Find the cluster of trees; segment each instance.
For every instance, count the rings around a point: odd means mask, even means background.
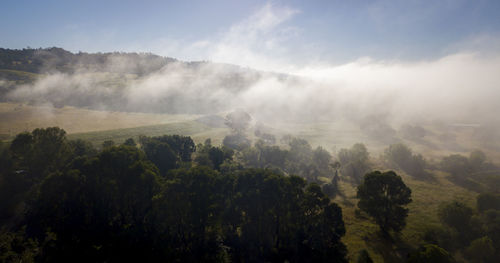
[[[337,155],[338,159],[341,169],[341,173],[344,177],[349,179],[356,184],[359,184],[363,178],[363,176],[370,170],[369,154],[365,145],[360,143],[356,143],[349,149],[340,149]]]
[[[438,211],[438,216],[442,224],[441,226],[429,227],[424,234],[424,238],[428,243],[436,245],[453,252],[461,252],[461,255],[471,262],[496,262],[500,261],[500,195],[489,193],[483,193],[478,195],[475,209],[460,201],[453,201],[442,204]]]
[[[280,141],[285,147],[276,146],[277,141],[274,135],[256,129],[255,134],[257,141],[252,145],[251,140],[247,138],[246,133],[252,119],[249,114],[241,110],[237,110],[227,115],[225,119],[225,124],[232,130],[232,134],[225,137],[223,141],[225,148],[237,151],[236,159],[246,167],[271,169],[277,173],[286,175],[293,174],[301,176],[310,182],[321,183],[320,177],[328,178],[336,182],[338,178],[337,172],[338,164],[334,163],[332,156],[328,151],[319,146],[314,149],[306,140],[287,135],[283,136]],[[333,196],[335,191],[331,190]]]
[[[358,211],[371,218],[380,228],[383,238],[392,243],[391,234],[400,232],[405,226],[412,191],[394,171],[370,171],[371,165],[368,151],[363,144],[355,144],[351,148],[339,150],[336,161],[323,147],[314,148],[305,140],[289,136],[281,138],[282,147],[277,145],[274,136],[261,131],[255,144],[214,146],[209,139],[197,146],[189,136],[169,135],[153,137],[140,136],[137,142],[130,138],[118,146],[112,141],[104,142],[100,151],[84,140],[67,141],[65,131],[56,127],[18,134],[12,142],[0,145],[0,261],[46,262],[63,261],[88,261],[109,262],[134,260],[151,261],[165,261],[256,262],[301,262],[346,261],[346,248],[340,238],[346,233],[341,210],[330,198],[339,194],[338,183],[341,178],[357,185]],[[449,252],[460,255],[474,262],[491,262],[499,259],[500,243],[500,196],[495,194],[480,194],[477,200],[477,210],[459,202],[443,204],[438,211],[442,226],[429,228],[424,235],[425,244],[408,255],[408,262],[454,262]],[[395,144],[386,149],[384,157],[392,166],[418,178],[426,165],[425,160],[403,144]],[[483,152],[475,151],[468,157],[448,156],[441,161],[440,168],[455,176],[491,168]],[[251,119],[233,115],[234,119],[226,118],[226,122],[233,130],[232,136],[238,135],[246,139],[245,132]],[[365,250],[358,258],[358,262],[370,262],[370,257]],[[423,164],[420,171],[415,164]]]
[[[473,173],[479,172],[485,169],[491,168],[491,164],[486,163],[486,156],[481,150],[476,150],[470,153],[469,157],[464,156],[459,154],[454,154],[444,157],[441,162],[440,165],[441,170],[448,172],[452,177],[459,178],[464,178]]]
[[[68,141],[63,130],[56,128],[46,128],[20,134],[9,144],[1,148],[0,199],[1,212],[0,261],[47,262],[71,261],[92,262],[142,261],[261,262],[322,262],[327,261],[346,262],[346,248],[340,240],[345,233],[341,209],[325,195],[318,184],[309,184],[301,177],[276,173],[269,169],[248,169],[233,164],[233,150],[212,146],[209,140],[196,148],[190,137],[180,136],[140,137],[138,147],[132,138],[121,145],[106,144],[100,152],[84,141]]]
[[[430,175],[424,170],[427,166],[427,162],[421,154],[413,154],[412,150],[406,145],[401,143],[397,143],[389,146],[384,152],[384,157],[387,162],[389,167],[402,170],[408,174],[416,178],[424,179]]]
[[[458,154],[454,154],[444,157],[439,164],[439,169],[450,174],[450,178],[454,183],[477,192],[493,192],[500,193],[500,176],[497,175],[500,173],[500,168],[490,162],[488,162],[485,153],[479,150],[476,150],[471,152],[468,157]]]
[[[323,185],[324,190],[330,197],[334,197],[338,192],[337,186],[339,178],[338,171],[339,163],[333,161],[332,155],[326,150],[319,146],[313,149],[311,145],[306,140],[290,136],[286,136],[280,140],[285,144],[285,148],[274,144],[275,140],[269,139],[274,137],[267,136],[268,140],[258,139],[253,146],[249,144],[244,147],[237,146],[227,143],[227,137],[242,136],[245,135],[233,135],[225,136],[223,149],[227,152],[230,148],[236,151],[234,160],[246,167],[270,169],[278,174],[289,175],[297,175],[311,182],[322,184],[322,178],[330,180],[328,184]],[[223,169],[228,169],[236,164],[225,158],[225,163],[221,164]]]

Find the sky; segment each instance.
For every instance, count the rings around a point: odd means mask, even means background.
[[[360,60],[411,62],[435,60],[460,52],[498,53],[500,45],[500,1],[490,0],[381,1],[326,1],[313,0],[309,1],[217,0],[172,1],[90,0],[82,1],[60,0],[32,1],[22,0],[2,0],[0,14],[0,46],[5,48],[46,47],[58,46],[74,52],[106,52],[111,51],[148,52],[189,61],[204,60],[227,63],[267,70],[288,71],[305,65],[320,64],[338,65]]]

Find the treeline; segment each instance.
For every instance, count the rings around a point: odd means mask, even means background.
[[[211,146],[208,142],[199,146],[199,155],[191,138],[182,136],[140,137],[140,147],[131,139],[120,145],[115,145],[110,141],[105,143],[101,151],[94,149],[90,143],[80,140],[68,142],[62,129],[48,128],[20,134],[8,145],[3,146],[1,157],[1,212],[2,234],[0,240],[0,261],[47,262],[73,261],[86,262],[152,261],[213,262],[264,262],[323,262],[327,261],[346,262],[346,249],[340,239],[345,232],[341,209],[326,196],[317,184],[308,184],[302,177],[281,175],[270,170],[248,169],[233,165],[231,169],[222,170],[219,164],[232,158],[232,150]]]
[[[131,138],[119,145],[106,140],[98,150],[84,140],[67,140],[64,130],[54,127],[18,134],[13,141],[0,147],[0,262],[51,262],[66,261],[99,262],[136,261],[283,262],[346,262],[347,249],[340,239],[345,233],[341,208],[330,199],[343,194],[338,184],[342,181],[356,186],[360,218],[369,218],[380,227],[380,236],[389,243],[396,242],[398,234],[406,225],[412,191],[394,171],[372,171],[377,166],[364,145],[359,143],[339,150],[334,157],[322,147],[313,148],[307,141],[288,135],[278,139],[261,129],[254,133],[258,139],[254,144],[245,136],[250,120],[242,116],[227,116],[226,123],[234,132],[223,139],[223,146],[212,145],[210,138],[198,146],[188,136],[168,135],[155,137],[139,136],[137,142]],[[416,249],[407,250],[399,257],[410,262],[454,262],[452,255],[478,262],[492,262],[500,259],[500,200],[498,189],[482,188],[484,193],[478,196],[476,209],[459,202],[442,204],[437,215],[443,225],[428,227]],[[477,174],[487,173],[495,168],[481,151],[473,151],[470,156],[450,155],[437,162],[430,162],[403,144],[389,145],[381,157],[384,166],[418,179],[433,182],[433,170],[449,172],[449,178],[485,183]],[[365,251],[360,251],[358,262],[370,262],[370,255]]]
[[[5,69],[22,71],[34,73],[51,73],[55,72],[72,73],[78,70],[86,70],[98,72],[109,72],[127,74],[134,74],[141,75],[150,73],[160,69],[169,63],[178,61],[172,58],[163,57],[147,53],[122,53],[118,52],[102,53],[88,53],[84,52],[74,53],[68,51],[61,48],[54,47],[50,48],[41,48],[35,49],[31,48],[19,49],[8,49],[0,48],[0,69]],[[121,66],[109,67],[113,64],[121,64]]]

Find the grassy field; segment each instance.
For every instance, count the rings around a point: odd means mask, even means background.
[[[116,143],[121,143],[130,138],[136,139],[141,135],[152,136],[156,136],[178,134],[189,136],[191,136],[196,143],[201,143],[207,138],[214,138],[213,143],[216,144],[221,144],[224,136],[229,133],[229,130],[224,128],[213,128],[195,121],[188,121],[184,122],[176,122],[158,125],[145,126],[130,128],[119,129],[80,133],[69,134],[67,139],[83,139],[91,142],[96,146],[100,146],[105,140],[112,140]]]
[[[34,81],[42,75],[23,71],[13,70],[4,69],[0,69],[0,79],[6,79],[16,81],[17,84],[21,84],[30,83]]]
[[[357,203],[356,192],[356,188],[350,184],[342,181],[340,185],[343,196],[338,197],[334,200],[342,207],[345,225],[347,230],[343,242],[347,245],[349,252],[349,258],[352,263],[355,259],[358,252],[362,249],[367,249],[374,261],[375,262],[401,262],[405,260],[399,254],[404,254],[410,248],[414,248],[423,243],[422,239],[422,235],[425,228],[432,225],[439,225],[439,221],[437,215],[438,208],[441,203],[453,200],[460,200],[475,208],[475,200],[477,193],[468,190],[451,183],[447,178],[446,173],[434,172],[435,177],[433,181],[423,181],[417,180],[398,171],[397,173],[402,176],[405,184],[412,189],[412,196],[413,202],[408,206],[409,210],[409,214],[406,226],[399,236],[395,237],[397,241],[398,245],[394,245],[382,239],[378,234],[379,228],[367,218],[361,218],[357,217],[355,212]]]
[[[117,131],[121,129],[145,126],[191,121],[200,116],[194,115],[185,115],[179,114],[175,115],[167,114],[137,113],[122,112],[100,111],[71,107],[55,108],[51,106],[37,106],[19,103],[0,103],[0,138],[5,140],[14,136],[18,133],[25,131],[30,131],[36,128],[57,126],[66,130],[68,134],[110,130]]]

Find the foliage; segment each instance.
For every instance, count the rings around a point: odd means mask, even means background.
[[[440,247],[436,245],[432,244],[426,244],[421,246],[418,250],[414,252],[409,256],[408,263],[452,263],[455,261],[452,257],[447,251]]]
[[[340,149],[337,155],[339,161],[341,166],[341,173],[343,177],[349,178],[357,184],[361,182],[362,178],[369,169],[370,168],[369,159],[369,154],[367,150],[365,145],[360,143],[356,143],[349,149]]]
[[[285,150],[281,150],[279,146],[273,146],[266,144],[263,140],[258,140],[253,147],[248,148],[244,149],[241,153],[241,158],[244,164],[248,167],[259,168],[263,168],[278,169],[284,171],[286,170],[286,164],[288,157],[289,152]]]
[[[470,171],[470,169],[469,160],[465,157],[461,155],[455,154],[451,155],[443,158],[440,164],[442,170],[448,172],[453,176],[459,177],[464,176]]]
[[[242,134],[237,133],[235,134],[231,134],[224,137],[223,141],[223,145],[229,148],[236,150],[241,151],[251,146],[251,142],[246,136]]]
[[[388,231],[393,230],[397,232],[401,231],[406,224],[405,220],[408,215],[408,209],[403,207],[411,202],[411,191],[403,182],[400,176],[392,171],[382,173],[378,171],[375,171],[365,175],[362,183],[358,186],[357,195],[359,199],[358,207],[372,217],[379,226],[383,234],[388,234]]]
[[[222,164],[226,161],[231,161],[233,158],[234,150],[224,146],[220,148],[221,147],[215,147],[211,145],[211,140],[207,139],[204,144],[199,144],[197,147],[196,156],[194,160],[199,165],[204,165],[216,170],[220,171]]]
[[[162,142],[157,140],[147,139],[142,138],[141,141],[142,148],[149,160],[150,160],[157,166],[160,171],[161,175],[166,175],[169,170],[177,168],[179,160],[177,156],[168,143]]]
[[[458,237],[458,232],[455,230],[448,227],[439,225],[440,226],[428,226],[424,231],[422,240],[428,243],[436,245],[445,249],[449,251],[452,251],[456,249],[456,245]]]
[[[41,248],[43,261],[67,261],[78,255],[80,261],[101,261],[107,254],[114,256],[108,260],[140,259],[136,255],[145,253],[143,241],[146,237],[145,218],[152,205],[152,197],[158,192],[160,187],[157,168],[153,164],[146,160],[145,156],[138,148],[127,146],[120,146],[107,149],[100,153],[97,158],[89,160],[79,170],[71,169],[67,171],[54,173],[45,178],[41,184],[38,193],[30,203],[26,217],[27,235],[39,241],[43,244]],[[118,242],[121,239],[127,242]]]
[[[495,258],[495,250],[492,240],[486,236],[472,241],[469,247],[466,248],[465,252],[465,256],[472,262],[484,263],[491,262],[497,262],[500,258]]]
[[[411,149],[407,146],[403,144],[399,143],[390,145],[384,152],[384,158],[388,161],[390,166],[394,168],[399,168],[409,174],[417,178],[421,178],[426,176],[425,168],[427,165],[425,160],[421,154],[413,154]]]
[[[499,194],[485,193],[481,193],[477,198],[477,208],[480,213],[484,212],[491,209],[496,210],[500,210],[500,196]]]
[[[475,150],[470,153],[469,160],[470,169],[474,171],[479,171],[485,163],[486,159],[486,157],[485,153],[479,150]]]
[[[165,136],[152,137],[140,136],[139,141],[149,160],[150,160],[159,168],[162,175],[166,175],[167,171],[183,166],[185,164],[189,166],[192,159],[192,155],[196,149],[195,145],[192,139],[188,136],[170,135],[163,135]]]
[[[103,141],[102,145],[102,149],[106,149],[114,146],[115,144],[116,143],[112,140],[106,140],[104,141]]]
[[[134,146],[135,148],[136,144],[136,143],[134,139],[133,138],[129,138],[122,144],[129,146]]]
[[[438,212],[439,219],[446,225],[456,230],[461,230],[461,229],[470,227],[470,226],[474,212],[472,208],[469,207],[463,203],[456,201],[452,201],[452,202],[441,205]]]
[[[24,231],[20,230],[22,231],[16,232],[6,232],[0,234],[0,262],[35,262],[35,258],[37,254],[37,243],[31,239],[27,239],[24,235]]]
[[[121,67],[111,69],[123,73],[143,74],[157,70],[169,63],[175,61],[171,58],[164,58],[150,54],[122,53],[115,52],[111,53],[100,53],[92,54],[81,52],[74,54],[61,48],[51,47],[53,48],[37,49],[27,48],[20,50],[0,48],[0,68],[14,70],[18,70],[35,73],[43,73],[47,71],[56,71],[70,73],[82,68],[99,71],[109,70],[105,62],[119,59],[120,61],[127,60],[127,62],[136,64],[128,67]]]
[[[195,160],[209,160],[214,168],[219,168],[222,173],[203,165],[176,169],[196,148],[190,146],[190,138],[175,137],[141,137],[141,149],[129,144],[108,147],[98,152],[85,141],[66,142],[64,133],[53,130],[42,135],[26,133],[19,136],[15,144],[2,154],[2,162],[13,163],[2,168],[2,186],[6,179],[5,172],[15,178],[23,178],[12,172],[26,163],[25,158],[42,158],[33,152],[46,141],[55,142],[54,135],[61,135],[60,145],[49,150],[65,161],[59,164],[51,159],[40,169],[44,171],[37,181],[30,181],[31,193],[23,196],[26,213],[0,239],[1,257],[6,260],[48,262],[74,261],[85,262],[163,261],[214,262],[229,261],[244,262],[322,262],[326,261],[345,262],[347,250],[341,240],[345,232],[341,209],[324,194],[318,184],[308,184],[301,177],[276,174],[272,170],[246,169],[232,160],[233,151],[225,148],[213,147],[209,141],[198,147]],[[272,163],[278,162],[271,157],[276,148],[259,145],[265,159]],[[328,155],[318,149],[319,156],[315,162],[319,166],[324,165]],[[26,228],[26,232],[15,232],[15,228]],[[15,216],[6,214],[10,221]]]
[[[225,124],[232,129],[234,133],[243,133],[249,126],[252,119],[252,117],[247,113],[241,110],[236,110],[236,111],[229,113],[225,118]]]

